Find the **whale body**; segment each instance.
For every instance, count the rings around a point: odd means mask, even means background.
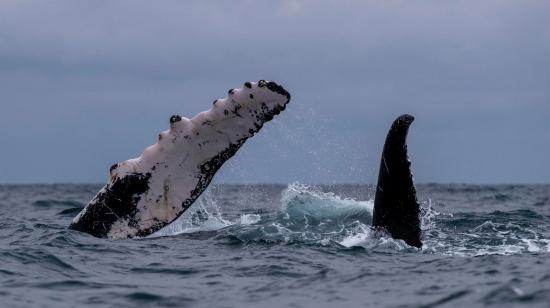
[[[200,113],[191,119],[176,115],[171,116],[169,129],[159,134],[158,142],[146,149],[140,157],[132,159],[113,165],[110,169],[110,180],[72,221],[68,228],[88,233],[94,236],[115,239],[142,237],[152,234],[173,221],[186,211],[208,186],[215,174],[226,161],[231,158],[246,141],[261,129],[264,124],[285,109],[290,100],[290,94],[281,86],[274,82],[261,80],[257,82],[246,82],[242,88],[229,90],[227,98],[215,100],[210,110]]]

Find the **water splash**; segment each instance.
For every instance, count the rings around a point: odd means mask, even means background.
[[[419,252],[429,254],[472,256],[498,254],[539,253],[550,252],[550,242],[533,224],[536,220],[545,218],[529,210],[523,210],[507,212],[498,211],[490,213],[445,213],[438,209],[438,203],[429,199],[420,203],[421,211],[421,227],[423,234],[423,247],[419,249],[407,245],[404,241],[394,239],[388,234],[379,230],[375,231],[370,227],[374,203],[372,199],[364,201],[341,197],[334,193],[315,186],[310,186],[298,183],[291,183],[283,190],[279,210],[240,214],[232,220],[224,218],[213,193],[209,190],[185,213],[168,227],[156,233],[155,236],[165,236],[202,231],[216,231],[217,237],[230,237],[245,243],[275,243],[317,245],[333,245],[344,248],[361,247],[369,251],[381,251],[389,253],[404,252]]]
[[[367,225],[372,219],[373,201],[359,201],[348,198],[342,198],[331,192],[324,192],[320,188],[292,182],[282,193],[281,206],[277,212],[253,216],[256,220],[251,224],[242,223],[233,225],[223,232],[222,235],[234,237],[245,243],[254,242],[289,243],[298,243],[318,245],[325,245],[338,244],[344,238],[353,234],[358,234],[363,230],[368,229]]]
[[[186,233],[190,233],[202,231],[211,231],[220,229],[228,226],[234,223],[223,218],[221,210],[210,189],[207,189],[201,196],[191,207],[172,223],[164,228],[153,234],[149,237],[168,236]]]
[[[359,218],[371,221],[374,204],[372,200],[364,201],[359,201],[349,198],[342,198],[331,192],[323,192],[319,187],[305,185],[297,182],[291,184],[283,191],[281,200],[282,208],[286,213],[288,218],[294,220],[306,220],[306,222],[310,220],[334,220],[359,219]]]

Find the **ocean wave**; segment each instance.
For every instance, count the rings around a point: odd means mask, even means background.
[[[486,213],[445,213],[436,209],[436,203],[429,199],[420,203],[421,211],[421,224],[424,245],[420,250],[407,245],[404,241],[394,239],[386,233],[380,230],[374,231],[370,226],[373,208],[373,200],[358,200],[343,197],[319,187],[296,183],[291,183],[283,190],[280,201],[280,207],[277,211],[240,214],[235,220],[225,218],[213,194],[209,190],[181,217],[168,227],[158,232],[154,236],[168,236],[186,233],[214,231],[217,238],[231,238],[245,244],[256,243],[278,243],[329,246],[348,248],[359,247],[369,251],[400,252],[418,252],[448,255],[473,256],[497,254],[541,253],[550,252],[550,243],[534,223],[547,218],[531,210],[524,209],[508,211],[499,210]]]

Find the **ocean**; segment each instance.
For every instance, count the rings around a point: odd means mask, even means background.
[[[173,224],[149,238],[117,241],[97,238],[67,229],[69,222],[87,203],[102,185],[0,185],[0,307],[473,307],[484,306],[507,307],[550,307],[550,185],[514,185],[422,184],[417,187],[422,210],[423,248],[417,249],[369,228],[372,216],[374,189],[373,185],[309,185],[294,183],[286,185],[212,185],[192,207]]]

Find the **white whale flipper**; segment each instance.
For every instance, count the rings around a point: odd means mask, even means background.
[[[147,236],[169,224],[187,210],[207,187],[215,174],[225,161],[232,157],[247,139],[251,137],[262,128],[263,124],[284,110],[290,99],[290,94],[277,83],[261,80],[257,82],[246,82],[243,88],[230,90],[227,98],[215,100],[210,110],[200,113],[191,119],[175,115],[170,118],[170,129],[159,134],[159,142],[145,149],[141,156],[112,166],[110,170],[111,176],[109,183],[103,187],[84,209],[74,219],[68,228],[89,233],[94,236],[118,239]]]

